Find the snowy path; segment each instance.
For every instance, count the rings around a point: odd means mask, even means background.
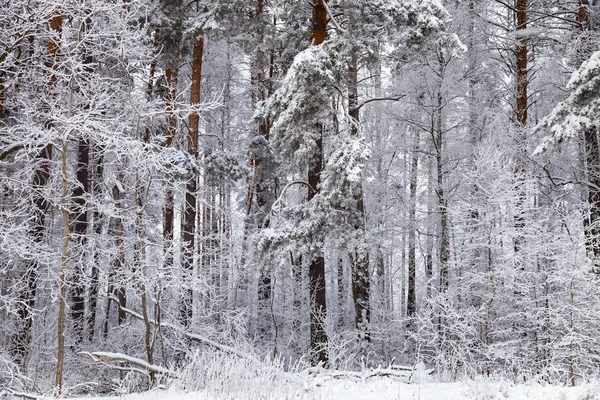
[[[600,400],[600,385],[586,385],[575,387],[528,385],[514,385],[504,382],[488,382],[482,381],[462,383],[442,383],[410,384],[402,383],[386,378],[375,378],[366,383],[347,380],[330,380],[319,383],[314,382],[303,391],[294,393],[287,392],[285,396],[278,395],[279,388],[274,388],[272,396],[257,398],[253,397],[251,387],[247,393],[220,395],[212,395],[206,392],[181,393],[174,391],[155,391],[147,393],[103,398],[103,400],[234,400],[242,399],[247,400],[376,400]]]

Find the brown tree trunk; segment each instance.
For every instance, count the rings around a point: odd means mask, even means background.
[[[309,269],[309,283],[311,298],[310,335],[310,348],[314,356],[313,362],[327,363],[328,355],[325,346],[328,340],[324,325],[326,313],[326,289],[324,253],[322,249],[318,249],[310,255],[311,259]],[[323,169],[323,124],[319,123],[313,128],[318,132],[319,136],[315,144],[315,150],[309,162],[308,169],[308,182],[312,189],[308,191],[308,201],[310,201],[319,193],[321,180],[321,173]],[[313,45],[317,46],[323,43],[326,37],[327,17],[326,0],[314,0],[311,23],[311,30]]]
[[[124,231],[122,217],[122,193],[120,189],[120,185],[116,184],[112,187],[112,192],[115,208],[114,231],[116,250],[116,255],[113,267],[109,275],[107,292],[109,297],[107,302],[103,332],[104,339],[107,339],[108,333],[110,310],[113,296],[117,298],[119,304],[117,304],[118,320],[118,326],[125,322],[126,315],[122,308],[126,306],[126,290],[124,285],[127,280],[125,272],[125,260],[124,237]],[[122,182],[122,172],[117,172],[117,181]]]
[[[17,314],[20,324],[19,329],[13,338],[13,354],[25,371],[26,363],[28,355],[32,324],[33,320],[32,311],[34,307],[37,291],[37,283],[40,265],[35,257],[27,263],[24,279],[26,287],[19,292],[19,306],[17,310]],[[50,161],[52,157],[52,145],[50,144],[42,149],[36,158],[37,164],[33,179],[33,199],[32,220],[28,233],[34,243],[38,245],[42,243],[44,237],[46,213],[49,207],[49,203],[46,199],[42,192],[45,186],[48,184],[50,176]]]
[[[60,204],[63,228],[60,275],[59,276],[59,305],[57,325],[57,357],[55,381],[55,386],[57,390],[57,395],[60,395],[62,388],[65,351],[65,342],[64,338],[65,332],[66,306],[66,278],[68,258],[69,236],[70,234],[69,223],[67,191],[68,186],[67,169],[68,136],[63,141],[61,160],[61,179],[62,183],[61,198],[61,204]]]
[[[89,160],[90,144],[88,138],[80,137],[78,145],[76,177],[77,183],[73,191],[72,224],[71,229],[76,246],[77,260],[71,273],[69,296],[71,301],[70,308],[70,314],[73,326],[75,340],[78,344],[83,340],[85,305],[85,283],[84,278],[86,274],[85,267],[87,263],[88,221],[87,197],[89,186]],[[93,56],[86,52],[83,60],[84,70],[87,75],[81,78],[86,81],[93,72]],[[89,16],[79,25],[79,41],[89,31],[92,21]],[[90,106],[83,105],[86,109]]]
[[[89,144],[88,140],[81,138],[79,141],[77,155],[77,168],[76,175],[77,183],[73,191],[72,226],[73,239],[76,245],[75,249],[78,254],[78,259],[73,270],[70,274],[71,275],[69,291],[70,305],[70,316],[73,323],[74,335],[76,342],[80,342],[83,337],[85,302],[85,284],[83,280],[85,273],[86,254],[85,249],[87,242],[88,214],[86,197],[89,187]]]
[[[177,80],[178,78],[178,69],[174,68],[167,68],[165,72],[167,85],[166,92],[166,120],[167,126],[165,147],[171,147],[177,130],[177,119],[174,112],[175,106]],[[172,189],[168,187],[165,194],[163,213],[164,218],[163,223],[164,257],[164,267],[170,269],[173,264],[173,246],[174,206],[174,195]]]
[[[600,259],[600,150],[598,132],[598,127],[591,127],[584,131],[583,136],[585,147],[585,161],[588,185],[587,189],[588,191],[587,200],[589,209],[589,213],[584,220],[587,253],[589,257],[596,261]],[[579,4],[576,21],[580,23],[581,34],[585,34],[590,30],[589,9],[588,11],[589,4],[588,0],[579,0]],[[578,60],[578,64],[588,56],[583,54]],[[596,264],[593,270],[598,273],[600,270]]]
[[[517,24],[516,28],[517,32],[516,63],[516,82],[517,88],[516,92],[517,96],[516,101],[516,120],[521,127],[526,126],[528,117],[528,41],[527,37],[520,33],[526,30],[528,21],[527,0],[516,0],[516,16]]]
[[[67,198],[67,190],[68,186],[67,173],[67,161],[68,137],[65,137],[63,141],[61,159],[61,194],[60,205],[63,229],[61,260],[61,264],[58,283],[59,289],[57,331],[57,357],[55,383],[58,395],[62,388],[65,349],[64,341],[65,325],[66,277],[68,257],[69,235],[69,222]],[[47,43],[47,49],[52,65],[51,67],[53,71],[50,75],[48,81],[48,86],[54,86],[57,80],[56,74],[54,72],[58,67],[58,61],[61,47],[61,38],[63,22],[62,14],[58,11],[55,16],[49,21],[49,26],[55,36]],[[68,117],[71,117],[72,105],[72,96],[73,88],[71,83],[70,88],[71,95],[68,106]],[[52,126],[53,122],[49,120],[48,125]]]
[[[261,117],[257,122],[254,133],[255,139],[252,144],[252,148],[250,159],[250,165],[252,169],[252,175],[249,186],[248,203],[248,223],[258,230],[268,227],[269,223],[266,219],[270,205],[274,200],[274,192],[270,182],[273,178],[273,170],[268,170],[269,166],[263,158],[268,150],[266,144],[269,139],[269,120],[265,117]],[[258,336],[266,339],[271,330],[271,320],[269,316],[272,300],[272,273],[266,264],[257,266],[259,274],[258,283],[258,311],[257,326]],[[251,80],[252,90],[252,105],[254,109],[262,102],[268,98],[270,87],[265,75],[265,53],[262,47],[264,40],[264,28],[261,24],[257,29],[257,48],[252,68]],[[256,19],[261,20],[264,16],[264,0],[257,0],[256,7]],[[272,77],[272,65],[269,70],[269,77]]]
[[[122,200],[123,194],[117,184],[113,188],[113,196],[116,210],[115,227],[115,235],[117,254],[115,261],[115,276],[117,276],[115,293],[119,301],[120,305],[118,308],[118,324],[121,325],[125,322],[126,315],[122,308],[122,307],[126,307],[126,296],[125,283],[127,279],[125,271],[125,259],[124,236],[124,230],[122,218]],[[119,182],[123,181],[121,173],[117,173],[117,178]]]
[[[188,180],[186,186],[185,200],[182,233],[183,237],[182,268],[186,275],[184,278],[186,282],[191,282],[193,273],[195,241],[195,235],[197,207],[196,201],[197,183],[198,178],[195,170]],[[190,105],[193,107],[199,107],[200,102],[204,38],[199,30],[195,35],[193,54],[190,99]],[[197,110],[191,113],[189,119],[189,129],[187,138],[188,152],[191,156],[197,159],[198,155],[198,145],[199,123],[200,117]],[[188,327],[191,325],[193,310],[193,293],[192,288],[186,288],[182,296],[180,311],[180,319],[183,326]]]
[[[526,169],[525,164],[526,155],[525,140],[525,128],[527,124],[528,118],[528,41],[527,37],[521,33],[527,29],[528,18],[527,5],[527,0],[516,0],[515,14],[516,14],[516,31],[517,44],[515,52],[516,56],[516,115],[517,137],[516,145],[518,149],[515,172],[517,176],[518,183],[517,204],[517,210],[514,218],[516,233],[514,240],[514,248],[515,252],[519,252],[523,244],[523,230],[525,226],[525,217],[522,211],[525,199],[525,193],[524,182]]]
[[[370,314],[370,287],[369,264],[369,256],[366,242],[365,221],[362,182],[358,182],[352,190],[356,207],[354,218],[354,230],[359,233],[359,243],[350,256],[352,271],[352,290],[355,309],[355,325],[361,339],[370,340],[369,332]],[[358,49],[353,49],[348,64],[348,106],[350,121],[350,136],[357,139],[360,134],[360,111],[358,103]]]
[[[443,108],[443,97],[440,86],[437,101],[437,121],[435,145],[437,173],[437,186],[438,208],[440,215],[440,248],[439,252],[440,262],[440,284],[439,289],[441,293],[445,293],[448,289],[448,265],[450,248],[449,247],[448,217],[447,204],[447,200],[444,187],[443,154],[444,145],[443,130],[443,118],[442,114]]]
[[[140,251],[141,277],[139,287],[141,294],[141,301],[142,317],[145,328],[145,336],[144,334],[146,355],[148,364],[154,365],[154,349],[155,337],[153,337],[153,325],[149,319],[146,281],[147,283],[147,254],[146,239],[144,225],[144,220],[143,205],[147,203],[147,194],[142,189],[138,171],[136,171],[136,182],[135,180],[137,209],[136,214],[136,223],[138,230],[140,245]],[[149,370],[148,385],[149,390],[155,382],[155,373]],[[156,315],[159,299],[157,297],[155,307],[155,318],[160,327],[160,318]]]
[[[97,242],[95,243],[93,262],[90,281],[89,304],[89,314],[87,322],[88,330],[88,339],[91,343],[94,337],[97,312],[97,301],[99,289],[100,251]],[[92,190],[96,198],[100,198],[103,192],[102,188],[104,168],[104,159],[103,155],[104,149],[100,146],[94,146],[96,154],[95,167]],[[96,237],[96,241],[99,239],[102,233],[104,219],[100,210],[96,208],[93,214],[93,224]]]
[[[166,136],[165,147],[171,147],[177,131],[176,100],[180,58],[180,51],[182,36],[182,28],[183,0],[162,0],[162,4],[165,14],[168,18],[164,19],[164,25],[160,30],[162,39],[163,53],[166,83],[166,92],[165,96],[166,106]],[[173,235],[174,213],[174,197],[173,192],[169,186],[165,194],[163,214],[164,215],[163,228],[164,252],[164,267],[170,269],[173,264]]]
[[[408,279],[407,292],[406,315],[410,317],[414,316],[416,312],[416,208],[417,186],[420,145],[420,135],[418,131],[415,134],[415,144],[412,152],[409,182],[409,212],[408,249]]]
[[[159,30],[157,27],[154,32],[153,52],[149,70],[149,75],[146,90],[146,97],[148,101],[152,100],[154,88],[154,81],[156,72],[157,62],[157,54],[159,50],[160,43],[159,42]],[[151,138],[151,133],[150,124],[147,124],[145,130],[143,139],[145,143],[149,143]]]

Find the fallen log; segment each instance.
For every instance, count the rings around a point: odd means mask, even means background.
[[[115,361],[132,365],[143,369],[132,367],[129,370],[140,373],[150,372],[174,378],[178,376],[174,372],[164,367],[154,365],[138,358],[119,353],[103,352],[80,352],[79,355],[89,357],[92,361],[96,362]],[[117,369],[123,369],[120,367],[114,367]]]
[[[225,345],[219,343],[204,336],[188,332],[176,325],[166,322],[161,321],[159,325],[155,320],[149,319],[151,324],[170,329],[195,342],[210,346],[218,350],[223,351],[254,362],[259,364],[263,364],[263,362],[249,354],[242,352],[235,348]],[[122,306],[116,297],[111,297],[111,300],[116,302],[119,308],[119,309],[137,319],[144,321],[144,319],[142,315],[132,310]]]

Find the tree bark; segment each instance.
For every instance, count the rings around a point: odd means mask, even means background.
[[[180,58],[180,50],[182,38],[182,24],[183,4],[182,0],[162,0],[161,2],[166,18],[160,30],[162,38],[166,84],[166,91],[165,95],[166,107],[166,132],[165,147],[171,147],[177,131],[176,100]],[[173,235],[174,213],[174,197],[172,189],[168,187],[165,194],[163,213],[164,218],[163,225],[164,255],[164,267],[170,269],[173,264]]]
[[[58,396],[62,389],[65,351],[65,342],[64,337],[65,333],[66,305],[66,278],[68,258],[69,234],[70,236],[67,192],[68,185],[67,174],[67,162],[68,136],[63,141],[61,160],[61,173],[62,177],[61,204],[60,204],[63,228],[60,275],[59,276],[59,305],[57,325],[57,357],[55,383]]]
[[[437,99],[437,120],[435,145],[437,173],[437,188],[438,208],[440,216],[440,248],[439,252],[440,262],[440,276],[439,289],[441,293],[445,293],[448,289],[449,282],[448,281],[448,265],[450,249],[449,242],[447,200],[445,193],[444,183],[443,158],[444,145],[443,130],[443,95],[440,88]]]
[[[525,129],[528,119],[528,85],[529,81],[528,72],[528,39],[522,32],[527,29],[528,17],[527,0],[516,0],[515,15],[516,13],[516,35],[517,43],[515,52],[516,58],[516,67],[515,71],[516,77],[516,118],[517,138],[516,142],[517,150],[517,157],[515,169],[515,173],[517,178],[517,210],[514,218],[516,234],[514,240],[514,248],[516,254],[520,251],[524,241],[523,232],[525,225],[525,217],[522,210],[525,199],[525,193],[524,182],[526,169],[525,164],[526,157],[525,138]]]
[[[127,277],[125,273],[125,259],[124,236],[124,229],[122,217],[122,200],[123,194],[120,189],[118,184],[113,187],[113,195],[116,212],[115,223],[115,241],[117,253],[115,261],[115,268],[114,268],[116,280],[114,291],[119,300],[121,306],[126,307],[126,295],[125,284]],[[119,306],[118,311],[118,324],[122,325],[125,321],[126,316]],[[118,172],[117,175],[117,180],[122,182],[122,173]]]
[[[526,126],[528,118],[528,85],[529,81],[528,74],[528,40],[526,36],[521,33],[527,29],[528,19],[527,0],[516,0],[516,5],[515,9],[517,26],[516,27],[517,32],[516,61],[516,92],[517,96],[516,101],[516,120],[521,127]]]
[[[32,311],[34,307],[37,291],[37,282],[39,274],[40,265],[35,257],[27,263],[24,278],[26,288],[19,292],[19,306],[17,310],[17,315],[20,322],[19,330],[13,338],[13,354],[25,370],[28,355],[33,318]],[[32,183],[33,191],[33,205],[31,223],[28,233],[34,243],[38,245],[42,243],[44,237],[46,213],[49,207],[49,203],[42,192],[44,188],[48,183],[50,178],[50,161],[52,157],[52,145],[50,144],[42,149],[36,158],[37,164]]]
[[[598,127],[592,127],[587,129],[583,132],[583,136],[585,147],[585,159],[587,178],[587,201],[589,209],[588,214],[584,220],[587,254],[594,262],[594,271],[600,274],[600,268],[595,264],[600,258],[600,150],[598,132]],[[579,5],[576,20],[580,25],[581,34],[585,34],[590,30],[589,9],[589,0],[579,0]],[[582,55],[577,61],[578,68],[587,55]]]
[[[37,282],[40,265],[35,257],[27,263],[25,275],[26,288],[19,295],[19,306],[17,314],[22,324],[13,339],[13,353],[24,369],[28,355],[32,323],[32,312],[35,302],[37,291]],[[33,183],[34,192],[33,197],[32,221],[28,233],[34,243],[41,244],[44,236],[46,213],[50,205],[43,194],[42,191],[49,181],[50,177],[50,161],[52,157],[52,144],[47,144],[36,157],[37,166],[34,172]],[[60,48],[62,29],[62,15],[57,12],[55,16],[49,20],[49,27],[54,35],[48,42],[46,46],[47,53],[49,57],[45,65],[51,69],[47,81],[47,87],[51,90],[56,82],[55,72],[60,52]],[[46,128],[52,128],[53,122],[48,120]]]
[[[76,246],[77,260],[71,273],[69,296],[71,302],[70,307],[70,314],[73,326],[75,340],[78,344],[83,340],[85,305],[85,283],[84,279],[86,274],[85,267],[87,263],[88,219],[87,195],[89,191],[89,183],[90,143],[86,137],[80,136],[78,143],[76,177],[77,183],[73,191],[72,221],[71,229]],[[85,74],[81,79],[87,82],[93,71],[93,56],[84,50],[83,61]],[[80,23],[77,42],[81,42],[91,26],[92,21],[89,15],[84,21]],[[84,109],[89,109],[89,105],[84,105]]]
[[[413,317],[416,312],[416,208],[417,186],[419,161],[420,143],[420,134],[417,130],[415,133],[415,144],[412,152],[409,182],[409,207],[408,252],[408,278],[407,293],[406,316]]]
[[[186,184],[186,189],[182,233],[183,237],[182,268],[185,274],[184,281],[191,282],[193,277],[194,259],[197,206],[197,201],[196,197],[198,176],[195,170],[192,175],[188,180]],[[195,35],[193,54],[190,99],[190,106],[199,108],[201,93],[202,64],[203,60],[204,39],[200,30]],[[194,110],[190,115],[189,120],[189,129],[187,138],[188,152],[193,158],[197,159],[198,155],[198,145],[199,123],[200,118],[198,110]],[[193,292],[192,288],[186,288],[183,293],[180,308],[180,320],[183,326],[188,327],[191,325],[193,313]]]
[[[98,241],[102,234],[104,223],[104,218],[101,211],[97,207],[94,211],[92,221],[96,237],[94,247],[93,264],[91,268],[91,272],[89,298],[89,314],[87,322],[88,328],[88,341],[92,343],[95,335],[95,328],[97,316],[97,302],[99,289],[100,259],[101,250]],[[100,198],[103,194],[104,164],[104,147],[95,144],[95,165],[93,182],[92,187],[92,192],[96,198]]]
[[[362,181],[354,184],[351,190],[354,200],[356,209],[352,210],[354,222],[353,228],[358,234],[359,241],[350,256],[352,271],[352,289],[355,312],[355,326],[359,333],[359,339],[370,340],[369,330],[370,316],[370,291],[369,258],[365,235],[366,233]],[[358,49],[353,48],[348,63],[348,105],[350,124],[350,136],[357,139],[360,134],[360,112],[358,100]]]
[[[87,242],[88,214],[86,196],[89,190],[89,140],[80,138],[78,143],[76,179],[77,183],[73,191],[72,226],[73,239],[76,244],[76,248],[79,258],[71,274],[69,293],[70,301],[70,316],[73,323],[74,335],[77,344],[82,340],[83,336],[85,305],[85,284],[83,280],[85,273],[86,253],[85,249]]]
[[[310,256],[309,277],[309,283],[311,298],[310,333],[310,346],[314,363],[328,363],[328,355],[325,346],[328,340],[324,325],[326,313],[326,294],[325,263],[323,249],[319,248]],[[324,127],[322,123],[318,123],[314,128],[319,133],[315,145],[315,150],[308,164],[308,183],[315,191],[308,190],[308,200],[309,202],[320,192],[321,174],[323,167],[323,139],[322,135]],[[326,0],[314,0],[311,23],[311,30],[313,45],[319,45],[323,43],[326,37],[327,17]]]
[[[263,158],[268,157],[269,151],[267,144],[270,134],[269,120],[265,117],[260,117],[254,128],[254,140],[251,146],[250,164],[252,171],[249,186],[247,216],[248,214],[247,228],[260,230],[269,226],[267,218],[270,206],[274,200],[275,195],[272,183],[275,177],[270,160]],[[263,47],[265,32],[262,24],[257,27],[257,45],[255,57],[253,61],[251,77],[252,95],[252,104],[253,110],[269,96],[270,86],[265,74],[266,65]],[[272,300],[272,272],[267,265],[262,264],[257,266],[259,274],[258,283],[258,316],[257,329],[259,337],[266,339],[272,328],[270,320],[267,315],[270,311]],[[255,17],[259,20],[264,19],[264,0],[257,0]],[[272,78],[273,69],[271,65],[269,69],[269,78]]]

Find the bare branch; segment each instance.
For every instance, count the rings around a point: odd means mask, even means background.
[[[356,107],[357,110],[359,110],[365,105],[373,102],[380,101],[398,101],[406,96],[404,95],[399,95],[401,96],[393,97],[387,97],[371,98],[363,101],[358,105]]]
[[[88,357],[96,362],[109,361],[115,361],[137,366],[154,373],[164,375],[171,377],[176,377],[175,373],[169,369],[151,364],[141,359],[125,355],[120,353],[102,352],[80,352],[79,355]],[[131,371],[140,372],[140,370],[133,368]]]

